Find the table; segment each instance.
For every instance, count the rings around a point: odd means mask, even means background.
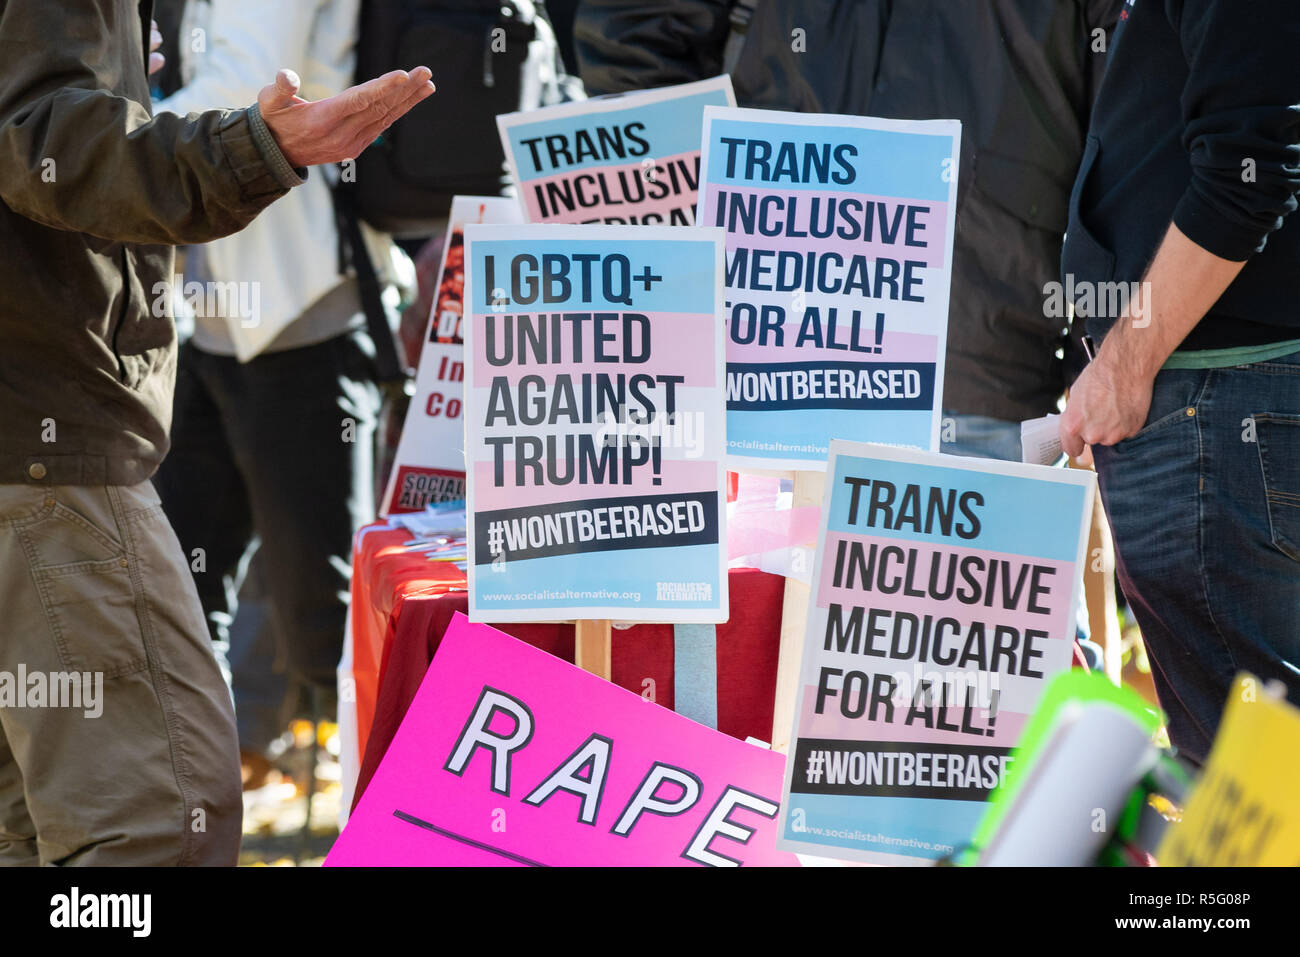
[[[454,613],[468,611],[464,574],[449,563],[430,563],[421,552],[407,552],[401,545],[412,538],[408,531],[377,522],[358,533],[354,554],[352,618],[352,668],[355,690],[358,747],[361,759],[353,803],[363,792],[397,730]],[[713,700],[718,731],[743,739],[751,736],[767,742],[771,735],[785,578],[742,567],[729,571],[731,621],[716,627]],[[699,626],[648,624],[613,630],[612,681],[624,688],[700,720],[701,716],[679,706],[688,690],[693,705],[707,713],[710,702],[694,680],[691,688],[679,687],[685,677],[707,677],[709,661],[700,661],[699,652],[709,653],[712,635],[701,635]],[[502,631],[567,661],[573,661],[574,631],[572,624],[496,625]]]

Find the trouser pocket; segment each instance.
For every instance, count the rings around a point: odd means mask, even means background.
[[[136,609],[136,596],[131,574],[131,559],[119,528],[113,493],[104,487],[62,487],[50,488],[42,506],[33,516],[12,522],[23,546],[62,667],[71,671],[103,673],[108,678],[141,671],[148,663]]]
[[[1300,414],[1257,413],[1253,416],[1257,448],[1265,492],[1265,499],[1272,545],[1294,560],[1300,561]]]

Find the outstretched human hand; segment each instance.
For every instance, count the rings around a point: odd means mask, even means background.
[[[397,70],[350,88],[332,97],[311,103],[297,96],[302,82],[292,70],[280,69],[273,83],[262,89],[258,96],[260,112],[286,159],[295,167],[331,164],[356,157],[394,122],[434,91],[430,69],[420,66],[411,71]]]

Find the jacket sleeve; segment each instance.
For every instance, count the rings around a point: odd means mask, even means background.
[[[723,52],[730,28],[727,0],[583,0],[575,19],[574,38],[583,82],[589,96],[660,87],[708,78],[721,73]]]
[[[210,5],[211,13],[207,28],[207,51],[198,62],[193,78],[175,93],[156,104],[156,111],[164,110],[182,115],[223,107],[234,107],[255,101],[262,86],[269,82],[280,68],[287,66],[296,69],[304,77],[310,42],[319,6],[316,0],[270,3],[265,0],[221,0]],[[310,99],[315,98],[304,91],[302,95]],[[328,96],[342,91],[333,89]]]
[[[1178,30],[1190,74],[1180,102],[1184,120],[1183,144],[1190,157],[1193,180],[1175,210],[1174,224],[1194,242],[1221,258],[1240,263],[1264,249],[1268,238],[1296,208],[1300,184],[1300,71],[1296,71],[1296,56],[1300,46],[1300,19],[1295,15],[1294,0],[1166,0],[1170,21]]]
[[[143,44],[124,44],[121,38],[140,35],[132,4],[103,0],[54,5],[44,0],[9,0],[0,6],[0,60],[6,77],[0,93],[0,197],[13,211],[48,226],[130,243],[183,244],[205,242],[240,230],[267,205],[303,180],[281,153],[255,106],[237,111],[211,111],[188,119],[169,114],[151,118],[146,106],[105,87],[126,88],[133,82],[129,71],[139,70],[138,88],[145,91]]]

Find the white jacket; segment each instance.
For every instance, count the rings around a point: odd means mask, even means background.
[[[301,97],[313,101],[337,94],[352,84],[360,0],[190,0],[179,35],[181,50],[163,50],[167,56],[180,55],[184,87],[155,106],[181,115],[216,108],[240,108],[250,104],[283,66],[296,70],[302,81]],[[338,272],[338,236],[325,168],[316,168],[306,182],[269,207],[244,230],[203,247],[210,278],[216,282],[258,282],[258,314],[255,320],[230,318],[227,322],[239,360],[247,361],[263,350],[285,327],[344,279]],[[391,241],[384,255],[375,258],[377,269],[387,262]]]

